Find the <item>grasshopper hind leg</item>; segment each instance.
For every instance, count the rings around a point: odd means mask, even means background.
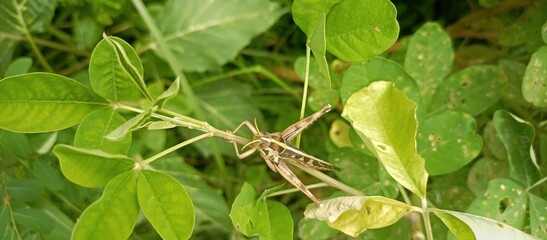
[[[276,163],[276,167],[278,171],[284,178],[301,191],[313,201],[317,206],[321,207],[322,205],[322,201],[318,198],[314,196],[298,178],[294,174],[283,161],[280,161]]]

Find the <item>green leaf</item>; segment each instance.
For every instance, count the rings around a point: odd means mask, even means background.
[[[151,122],[147,125],[147,129],[150,130],[157,130],[174,128],[180,125],[174,123],[170,121],[153,121],[155,122]]]
[[[529,62],[523,79],[522,86],[522,93],[525,99],[530,102],[536,106],[541,107],[547,107],[547,46],[543,46],[537,51],[531,57]]]
[[[16,75],[28,73],[29,70],[32,65],[32,59],[27,57],[20,57],[11,63],[5,73],[5,77],[14,76]]]
[[[67,145],[60,144],[53,149],[53,153],[59,158],[61,170],[67,179],[75,183],[85,187],[103,187],[113,178],[123,172],[130,170],[135,164],[134,160],[124,155],[118,154],[112,154],[97,150],[74,147]]]
[[[55,131],[67,128],[77,124],[88,114],[94,111],[106,108],[107,104],[105,100],[95,94],[87,87],[71,79],[58,75],[47,73],[33,73],[29,74],[21,75],[6,78],[0,81],[0,120],[0,127],[11,131],[20,132],[44,132]]]
[[[472,239],[483,240],[488,240],[492,239],[501,240],[533,240],[533,238],[527,234],[519,230],[501,222],[499,222],[479,216],[463,213],[439,209],[429,209],[440,218],[459,239],[474,240]]]
[[[154,130],[152,131],[146,131],[140,132],[141,139],[144,141],[145,146],[152,150],[154,152],[159,152],[165,149],[166,137],[166,131],[164,130]]]
[[[496,130],[507,151],[509,160],[509,169],[510,176],[522,184],[529,186],[534,185],[541,177],[538,164],[532,146],[535,135],[534,127],[529,123],[519,118],[504,110],[499,110],[494,113],[493,119]]]
[[[33,179],[21,179],[17,180],[10,181],[7,185],[7,190],[10,198],[23,201],[30,202],[34,201],[41,197],[44,192],[44,187],[41,182]]]
[[[425,170],[425,162],[418,154],[416,150],[415,138],[417,133],[417,123],[415,117],[416,105],[411,101],[400,91],[395,88],[392,83],[380,81],[373,83],[350,96],[345,106],[342,116],[350,122],[367,146],[378,158],[392,177],[403,186],[419,196],[424,197],[426,193],[427,172]]]
[[[65,186],[65,181],[61,177],[60,171],[58,167],[54,167],[47,163],[42,159],[38,159],[33,161],[32,166],[32,170],[37,179],[49,189],[56,191],[63,189]]]
[[[126,138],[126,136],[132,132],[133,131],[139,128],[148,120],[151,115],[152,111],[152,109],[148,110],[136,115],[132,118],[126,121],[113,130],[107,133],[106,138],[107,140],[114,141],[119,141]]]
[[[264,0],[248,0],[216,1],[208,2],[200,0],[182,1],[171,0],[166,3],[163,8],[157,15],[156,25],[159,26],[165,42],[174,54],[178,64],[186,71],[203,71],[216,68],[234,59],[240,50],[248,44],[252,38],[260,34],[273,25],[281,13],[277,4]]]
[[[2,51],[0,51],[0,72],[4,72],[7,66],[11,61],[13,52],[19,41],[19,39],[25,39],[25,37],[37,32],[43,32],[50,22],[55,10],[55,0],[37,1],[15,0],[11,0],[9,1],[0,1],[0,29],[0,46],[2,46]]]
[[[493,105],[499,99],[503,89],[501,82],[500,72],[497,67],[484,65],[484,66],[477,65],[466,68],[452,75],[439,84],[436,90],[429,107],[430,111],[440,112],[448,110],[460,110],[474,116],[479,114]]]
[[[0,32],[9,33],[27,34],[26,31],[35,32],[44,32],[50,23],[54,13],[56,4],[55,5],[55,0],[35,1],[14,0],[10,1],[0,1],[0,15],[5,17],[0,18]]]
[[[381,0],[370,2],[365,2],[358,0],[333,1],[317,0],[309,1],[295,1],[292,8],[295,23],[304,31],[309,38],[313,38],[314,30],[322,14],[326,15],[326,41],[327,50],[339,58],[346,61],[356,62],[365,61],[379,54],[387,49],[396,41],[399,31],[399,26],[396,19],[396,10],[394,5],[388,0]]]
[[[177,77],[166,91],[162,92],[160,96],[156,99],[156,105],[158,105],[160,110],[161,109],[162,109],[167,101],[170,99],[171,99],[177,95],[179,93],[180,89],[180,79],[181,78]]]
[[[4,205],[0,207],[0,237],[3,239],[16,239],[14,235],[13,226],[11,223],[10,214],[9,208]]]
[[[34,152],[40,155],[44,155],[48,153],[49,153],[56,143],[58,134],[58,132],[50,132],[46,133],[41,133],[33,134],[29,136],[29,141],[30,145]]]
[[[307,36],[311,39],[314,32],[321,20],[322,15],[326,15],[338,4],[345,0],[295,0],[292,5],[292,13],[294,22],[298,25]]]
[[[190,196],[196,210],[196,226],[200,225],[201,221],[209,223],[212,222],[217,223],[222,229],[231,231],[233,228],[229,216],[228,218],[229,212],[228,206],[224,197],[218,189],[208,185],[206,180],[200,176],[202,173],[186,163],[179,157],[175,157],[171,158],[162,158],[162,161],[156,161],[152,164],[156,169],[160,169],[167,172],[172,176],[182,183]]]
[[[357,189],[363,190],[367,189],[372,191],[367,191],[367,195],[376,195],[379,193],[374,191],[373,187],[378,181],[378,161],[375,159],[351,148],[341,148],[334,152],[330,153],[328,157],[329,161],[342,170],[334,172],[339,180]]]
[[[330,139],[336,146],[340,148],[347,147],[351,147],[352,145],[349,137],[350,129],[350,125],[345,121],[341,119],[337,119],[333,121],[329,130],[329,135]]]
[[[93,15],[97,21],[104,25],[113,25],[113,18],[117,17],[122,13],[125,8],[127,0],[96,0],[90,2],[92,7]]]
[[[252,235],[256,230],[254,229],[255,225],[254,221],[250,220],[256,217],[257,207],[254,206],[258,197],[256,192],[252,186],[245,181],[240,192],[235,199],[232,206],[230,214],[234,227],[244,234],[248,235]]]
[[[502,161],[487,157],[484,157],[477,160],[473,165],[469,172],[467,179],[467,185],[470,190],[477,196],[481,195],[487,190],[489,182],[494,179],[508,177],[509,168],[507,161]]]
[[[310,204],[306,209],[304,213],[306,218],[316,219],[327,222],[328,225],[353,237],[356,237],[364,231],[368,229],[385,227],[393,224],[398,221],[401,217],[408,213],[412,210],[412,206],[384,197],[376,197],[355,196],[351,197],[342,197],[325,200],[322,207]]]
[[[320,71],[329,84],[331,86],[331,80],[328,63],[325,55],[326,53],[326,40],[325,31],[326,13],[322,13],[318,19],[316,24],[308,41],[308,45],[313,53],[315,59],[318,65]]]
[[[126,120],[117,111],[110,109],[108,110],[97,111],[87,116],[80,124],[76,133],[74,141],[74,146],[77,147],[95,149],[114,154],[127,154],[128,151],[131,144],[131,133],[129,132],[125,137],[118,141],[113,141],[106,138],[106,135],[123,124]]]
[[[113,178],[106,186],[100,199],[92,204],[83,212],[74,228],[72,239],[76,240],[93,239],[128,239],[131,234],[139,216],[139,208],[136,189],[137,183],[134,171],[128,171]]]
[[[543,1],[538,1],[533,7],[529,8],[526,14],[526,17],[516,18],[511,25],[503,28],[499,35],[499,43],[503,46],[516,47],[522,45],[526,46],[526,50],[531,53],[535,51],[544,44],[541,34],[542,30],[542,27],[547,19],[547,2]]]
[[[469,168],[463,168],[459,170],[449,174],[437,176],[428,184],[428,196],[434,196],[429,199],[431,204],[437,207],[457,211],[465,211],[467,208],[475,198],[472,191],[468,189],[467,184]]]
[[[26,207],[15,209],[13,211],[13,216],[17,224],[22,226],[30,230],[35,231],[42,233],[47,233],[51,231],[55,226],[54,222],[48,214],[41,209],[38,209]]]
[[[545,44],[547,44],[547,20],[542,27],[541,32],[542,38]]]
[[[188,194],[184,188],[177,180],[170,176],[162,173],[148,170],[141,170],[139,176],[137,186],[138,202],[144,214],[163,239],[187,239],[191,236],[195,220],[194,207]]]
[[[497,159],[503,160],[507,160],[508,159],[508,155],[504,145],[496,131],[493,121],[488,121],[483,129],[483,133],[482,133],[485,143],[485,150],[487,150]]]
[[[547,225],[545,221],[545,216],[547,216],[547,201],[544,199],[529,193],[530,205],[530,226],[532,234],[540,239],[547,239]]]
[[[482,137],[475,132],[476,125],[474,118],[462,112],[448,111],[436,115],[430,116],[425,120],[417,136],[417,141],[419,153],[426,161],[426,169],[428,173],[434,176],[453,172],[465,166],[479,154],[482,148]],[[451,126],[449,129],[445,126]]]
[[[262,198],[257,199],[257,195],[254,189],[249,184],[245,182],[240,192],[234,201],[230,214],[234,227],[248,237],[258,235],[262,239],[293,239],[293,221],[289,209],[282,204],[272,201],[266,201]]]
[[[143,69],[142,64],[135,50],[127,43],[121,39],[116,37],[106,37],[95,47],[90,60],[89,72],[90,82],[93,89],[102,97],[116,102],[125,101],[133,101],[137,100],[143,95],[151,99],[150,95],[147,90],[143,78]]]
[[[527,195],[524,188],[516,183],[508,179],[494,179],[488,183],[488,188],[484,194],[480,195],[471,203],[466,212],[494,219],[505,223],[517,228],[521,229],[523,228],[526,215],[527,203]]]
[[[419,28],[410,39],[404,65],[406,72],[415,79],[418,85],[427,105],[429,105],[431,99],[437,87],[442,81],[451,71],[454,54],[450,37],[442,28],[438,23],[428,22]]]
[[[304,218],[300,220],[297,228],[298,230],[298,237],[301,239],[333,239],[337,235],[338,231],[329,227],[327,223],[314,219],[308,219]]]
[[[402,91],[412,100],[418,105],[417,115],[419,120],[425,116],[426,107],[423,107],[423,101],[418,87],[416,83],[405,71],[400,65],[393,61],[379,57],[375,57],[369,61],[353,64],[346,72],[343,77],[342,83],[340,87],[340,93],[342,102],[346,102],[350,95],[375,81],[389,81],[394,83],[395,87]]]
[[[520,62],[514,60],[500,59],[498,62],[498,67],[503,73],[504,77],[506,77],[508,82],[508,86],[506,90],[502,97],[507,100],[516,102],[520,104],[525,102],[524,101],[522,90],[522,82],[526,69],[526,65]]]
[[[31,157],[32,151],[28,138],[26,134],[18,133],[13,132],[4,130],[0,130],[0,143],[5,146],[8,151],[12,153],[18,157],[23,159],[27,159]]]
[[[73,17],[73,21],[74,27],[72,31],[77,44],[78,48],[87,50],[91,51],[95,48],[97,44],[101,39],[101,35],[104,31],[104,27],[95,21],[95,15],[79,14],[74,14]]]

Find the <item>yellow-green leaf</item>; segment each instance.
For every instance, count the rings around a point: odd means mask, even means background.
[[[416,146],[417,122],[415,117],[416,105],[406,97],[404,93],[394,87],[392,83],[381,81],[371,83],[368,87],[360,90],[351,95],[347,102],[344,110],[342,116],[350,122],[367,146],[377,157],[385,167],[388,173],[398,182],[403,186],[419,196],[424,197],[426,193],[426,185],[428,174],[425,169],[425,160],[417,153]]]
[[[328,225],[345,233],[356,238],[361,233],[367,229],[380,228],[388,226],[395,223],[403,216],[412,210],[412,206],[388,198],[375,196],[371,197],[361,196],[355,196],[351,197],[342,197],[325,200],[322,207],[310,204],[303,214],[308,218],[316,219],[327,222]]]
[[[107,102],[87,87],[80,83],[66,77],[54,74],[46,73],[30,73],[32,74],[19,75],[6,78],[0,81],[0,127],[11,131],[32,133],[56,131],[70,127],[80,123],[85,116],[94,111],[107,108]]]

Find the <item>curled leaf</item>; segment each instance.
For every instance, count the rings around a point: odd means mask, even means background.
[[[319,219],[317,220],[326,221],[329,226],[345,233],[351,236],[356,237],[367,229],[377,228],[381,228],[395,223],[404,215],[408,213],[412,210],[412,206],[388,198],[375,196],[371,197],[363,196],[353,196],[351,197],[342,197],[331,199],[324,201],[322,207],[318,207],[312,204],[309,204],[304,214],[306,218]]]

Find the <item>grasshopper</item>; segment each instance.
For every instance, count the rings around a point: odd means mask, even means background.
[[[231,132],[235,134],[241,127],[246,126],[253,134],[253,140],[242,147],[242,150],[249,146],[252,148],[244,153],[240,153],[236,143],[232,142],[234,146],[236,154],[239,159],[246,158],[258,150],[270,169],[277,172],[289,182],[310,198],[316,205],[321,206],[321,200],[314,196],[289,168],[286,163],[301,167],[309,167],[321,170],[335,170],[337,168],[329,163],[305,153],[290,143],[297,135],[326,113],[330,111],[331,107],[328,103],[323,108],[311,115],[293,124],[280,133],[276,133],[260,132],[255,119],[254,126],[248,121],[244,121]]]

